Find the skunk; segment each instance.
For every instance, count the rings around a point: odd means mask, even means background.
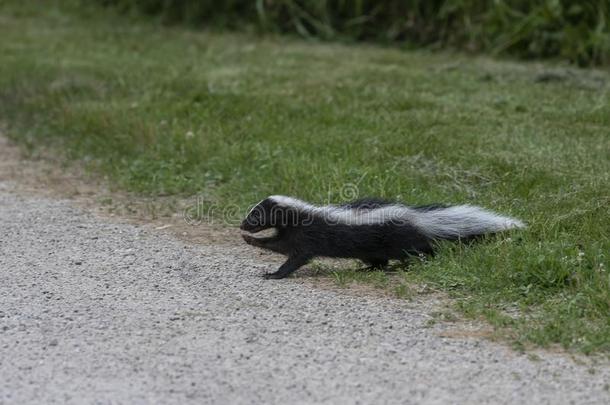
[[[405,259],[412,255],[431,254],[436,240],[468,240],[486,235],[511,229],[524,228],[525,224],[519,220],[492,212],[477,206],[465,205],[449,206],[441,205],[409,206],[380,199],[362,199],[341,205],[316,206],[292,197],[274,195],[263,200],[251,209],[239,228],[251,234],[275,227],[276,235],[269,237],[256,237],[246,234],[241,235],[248,244],[288,256],[287,260],[276,272],[265,274],[266,279],[280,279],[286,277],[315,257],[354,258],[361,260],[372,267],[383,267],[392,259]]]

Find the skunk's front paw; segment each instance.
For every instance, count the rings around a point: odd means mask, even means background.
[[[252,245],[253,245],[255,238],[249,235],[243,234],[242,233],[242,237],[247,244]]]
[[[280,279],[284,278],[284,276],[276,273],[267,273],[263,275],[264,280],[265,279]]]

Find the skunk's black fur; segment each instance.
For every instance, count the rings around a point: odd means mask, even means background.
[[[433,253],[434,240],[463,240],[524,226],[520,220],[498,215],[479,207],[466,205],[454,206],[435,205],[409,206],[379,199],[363,199],[341,205],[315,206],[291,197],[271,196],[262,201],[251,210],[240,226],[242,230],[253,233],[272,228],[276,228],[276,235],[269,237],[259,238],[244,234],[243,238],[248,244],[286,255],[288,259],[275,273],[265,274],[266,278],[283,279],[315,257],[357,258],[374,267],[386,266],[391,259],[404,259],[411,255]]]

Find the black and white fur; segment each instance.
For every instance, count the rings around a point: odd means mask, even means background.
[[[442,205],[410,206],[378,199],[363,199],[341,205],[315,206],[295,198],[284,196],[270,196],[256,205],[242,222],[239,228],[252,234],[270,228],[276,228],[276,235],[269,237],[255,237],[246,234],[242,235],[248,244],[286,255],[289,259],[274,273],[265,274],[266,278],[280,279],[289,275],[315,257],[357,258],[374,267],[386,266],[391,259],[404,259],[411,255],[432,254],[435,240],[466,240],[507,230],[525,227],[524,223],[514,218],[499,215],[480,207],[468,205],[446,206]]]

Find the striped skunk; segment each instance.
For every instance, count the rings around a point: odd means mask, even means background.
[[[466,240],[511,229],[524,228],[526,224],[516,219],[500,215],[477,206],[465,205],[450,206],[440,205],[409,206],[380,199],[362,199],[341,205],[315,206],[295,198],[284,196],[270,196],[253,207],[240,225],[240,229],[251,234],[275,227],[276,235],[268,237],[256,237],[246,234],[241,235],[248,244],[288,256],[287,260],[276,272],[265,274],[266,279],[280,279],[286,277],[315,257],[354,258],[361,260],[372,267],[383,267],[392,259],[406,259],[411,255],[432,254],[435,240]]]

